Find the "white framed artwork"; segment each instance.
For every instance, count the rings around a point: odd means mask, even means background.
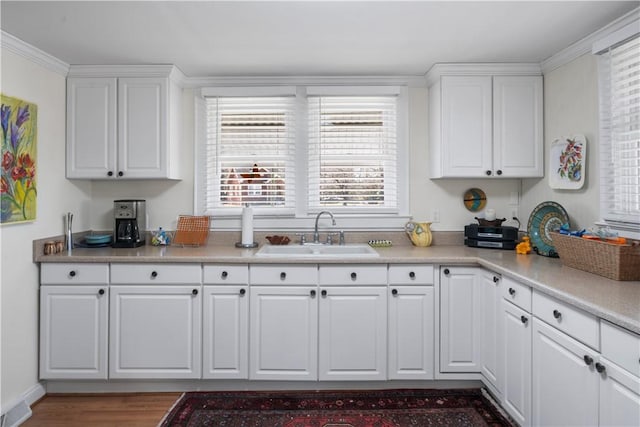
[[[587,142],[584,135],[579,134],[568,137],[561,137],[554,140],[549,151],[549,167],[548,174],[550,187],[554,189],[577,190],[583,187],[586,174],[586,150]]]

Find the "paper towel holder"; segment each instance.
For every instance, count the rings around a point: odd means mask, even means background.
[[[258,243],[253,240],[253,224],[252,226],[253,215],[250,204],[245,202],[245,206],[242,213],[242,237],[240,242],[235,243],[235,247],[240,248],[246,248],[244,249],[254,248],[258,247]],[[250,232],[252,241],[249,243],[245,243],[245,220],[249,219],[248,225]],[[247,218],[244,216],[248,214]]]
[[[259,246],[260,245],[256,242],[251,243],[247,244],[243,244],[242,242],[236,242],[235,245],[236,248],[255,248]]]

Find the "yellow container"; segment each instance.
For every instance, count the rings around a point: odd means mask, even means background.
[[[417,222],[409,221],[405,226],[405,231],[414,245],[421,247],[427,247],[431,245],[432,241],[432,234],[430,228],[431,222]]]

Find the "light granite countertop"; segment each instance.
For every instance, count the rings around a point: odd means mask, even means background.
[[[511,277],[544,293],[557,298],[634,332],[640,334],[640,281],[614,281],[589,273],[563,266],[559,259],[553,259],[535,255],[518,255],[513,251],[471,248],[457,245],[439,245],[423,248],[403,245],[376,249],[380,257],[368,258],[314,259],[294,258],[262,258],[254,256],[257,249],[238,249],[230,245],[212,245],[194,248],[173,246],[163,247],[145,246],[130,249],[98,248],[75,248],[71,254],[42,255],[41,241],[34,241],[34,263],[59,263],[245,263],[257,264],[274,263],[284,264],[305,263],[323,264],[366,263],[424,263],[440,265],[479,265],[502,275]]]

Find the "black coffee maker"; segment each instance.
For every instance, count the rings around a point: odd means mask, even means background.
[[[145,200],[114,200],[114,209],[115,227],[114,232],[113,247],[120,248],[133,248],[145,245],[146,223],[146,215]]]

